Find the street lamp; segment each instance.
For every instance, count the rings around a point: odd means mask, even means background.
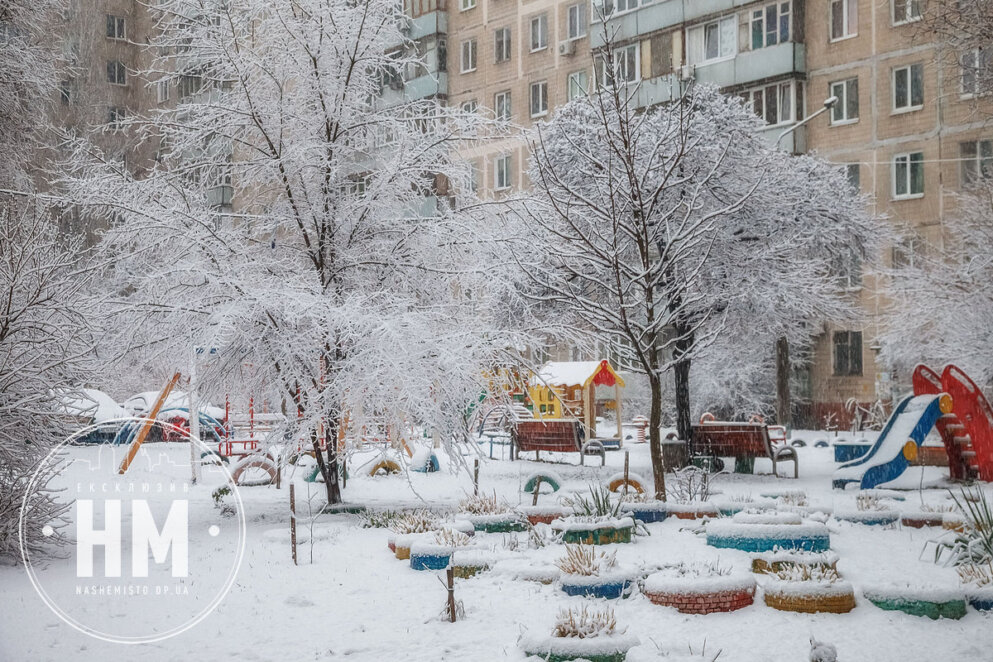
[[[789,385],[789,379],[791,370],[789,354],[789,344],[786,336],[780,336],[776,342],[776,389],[777,393],[776,404],[777,424],[784,426],[788,433],[792,427],[791,404]],[[807,117],[782,132],[777,139],[775,144],[777,147],[785,137],[821,114],[831,109],[839,101],[835,95],[824,100],[822,107]]]

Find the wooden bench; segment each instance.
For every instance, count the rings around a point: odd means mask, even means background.
[[[602,464],[605,464],[605,454],[602,443],[595,440],[585,442],[581,421],[573,419],[520,420],[512,431],[512,448],[520,452],[534,451],[536,455],[535,459],[539,460],[541,451],[570,453],[579,452],[582,465],[586,454],[600,455]]]
[[[716,457],[736,457],[735,472],[749,472],[753,469],[755,457],[767,457],[772,460],[774,475],[778,476],[778,463],[784,461],[792,461],[794,465],[794,478],[798,478],[798,467],[796,451],[788,445],[774,446],[770,439],[768,426],[762,423],[706,422],[692,426],[691,454],[695,456]]]

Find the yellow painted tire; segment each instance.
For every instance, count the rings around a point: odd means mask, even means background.
[[[389,460],[384,460],[373,466],[369,473],[370,476],[375,476],[378,472],[382,470],[389,474],[394,474],[401,473],[401,468],[397,463]]]
[[[908,440],[904,445],[902,451],[903,455],[908,462],[912,462],[916,460],[918,455],[918,445],[912,440]]]
[[[626,483],[629,488],[634,489],[637,493],[642,494],[645,492],[644,488],[638,480],[632,479],[625,480],[624,478],[618,478],[608,483],[608,489],[612,492],[618,492]]]

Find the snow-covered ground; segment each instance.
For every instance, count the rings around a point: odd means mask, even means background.
[[[307,470],[299,469],[278,489],[271,487],[241,488],[248,535],[244,559],[230,593],[203,622],[172,639],[129,647],[93,639],[70,628],[43,604],[22,567],[0,567],[0,661],[239,659],[243,660],[524,660],[517,641],[523,632],[547,634],[560,607],[582,603],[584,599],[566,596],[557,586],[524,581],[493,571],[456,582],[456,597],[465,606],[466,618],[452,625],[439,619],[446,595],[437,572],[416,572],[387,549],[388,529],[362,528],[362,518],[354,515],[321,516],[310,532],[306,522],[306,494],[319,494],[323,487],[302,481]],[[962,620],[930,620],[876,608],[860,595],[860,588],[895,583],[957,588],[957,573],[932,563],[933,551],[924,544],[942,533],[939,529],[881,528],[831,521],[829,525],[841,575],[855,586],[859,606],[849,614],[800,614],[772,610],[757,595],[755,604],[732,614],[686,615],[652,604],[641,594],[613,602],[619,624],[642,641],[627,656],[631,662],[660,659],[660,651],[683,651],[704,646],[722,662],[807,661],[811,638],[836,645],[841,662],[931,660],[990,660],[993,652],[993,617],[970,610]],[[354,458],[344,498],[349,502],[375,508],[428,507],[451,510],[472,489],[471,472],[450,473],[444,456],[442,473],[368,477],[361,464],[376,458],[375,454]],[[480,471],[481,490],[515,504],[530,505],[531,497],[520,492],[524,481],[536,470],[552,470],[564,479],[562,492],[541,497],[540,504],[553,504],[560,494],[584,490],[621,470],[624,453],[610,452],[604,468],[596,458],[581,468],[576,455],[562,457],[563,464],[484,459]],[[854,492],[832,492],[830,478],[835,466],[830,448],[799,448],[800,480],[773,478],[768,461],[756,461],[756,475],[722,475],[714,484],[724,498],[795,489],[806,491],[812,504],[854,510]],[[712,560],[747,573],[751,559],[743,552],[713,549],[691,530],[698,522],[669,518],[629,545],[614,545],[621,567],[632,568],[689,560]],[[528,550],[524,534],[477,534],[476,542],[534,565],[550,563],[563,552],[560,544]],[[201,540],[190,566],[222,574],[231,565],[230,542],[236,526],[223,526],[210,554]],[[161,615],[153,608],[131,609],[123,600],[114,617],[139,632],[153,626]],[[299,567],[291,563],[287,486],[295,483],[300,523]],[[896,509],[917,510],[921,502],[947,503],[947,491],[935,488],[909,492]],[[74,559],[52,560],[43,573],[48,581],[76,583]],[[628,443],[632,471],[646,477],[651,475],[647,445]],[[205,499],[225,478],[218,469],[208,469],[191,496]],[[210,506],[190,511],[190,530],[225,520]],[[155,444],[152,451],[174,457],[179,468],[190,452],[184,444]],[[912,469],[914,482],[940,480],[943,469]],[[72,457],[96,458],[100,448],[71,448]],[[103,601],[93,601],[93,609],[107,609]],[[186,480],[177,468],[176,481]]]

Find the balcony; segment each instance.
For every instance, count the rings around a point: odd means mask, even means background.
[[[433,34],[447,34],[447,0],[404,0],[404,12],[408,18],[408,38],[415,40]]]
[[[607,20],[612,31],[617,30],[615,40],[620,42],[678,25],[704,17],[721,13],[736,7],[752,4],[756,0],[656,0],[636,10],[617,15]],[[598,27],[591,30],[591,44],[594,49],[603,46],[603,31]],[[594,18],[593,23],[600,23]]]
[[[381,94],[381,103],[385,108],[399,103],[438,96],[446,96],[448,92],[447,83],[447,73],[439,72],[437,73],[428,73],[406,81],[398,87],[384,87]]]
[[[805,46],[801,43],[788,42],[752,51],[741,52],[734,58],[712,63],[696,64],[694,75],[697,82],[714,84],[721,88],[745,85],[766,79],[796,73],[805,73]]]

